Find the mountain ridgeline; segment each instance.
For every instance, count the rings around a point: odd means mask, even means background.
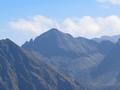
[[[81,85],[87,89],[90,90],[118,90],[118,87],[120,90],[120,70],[119,72],[120,64],[120,44],[118,37],[111,40],[107,39],[102,39],[97,41],[97,39],[89,39],[81,37],[75,38],[70,35],[71,34],[64,33],[54,28],[44,33],[33,40],[32,39],[21,46],[26,50],[38,53],[38,55],[43,55],[41,56],[48,58],[44,60],[51,65],[59,71],[70,77],[74,79]],[[116,41],[118,39],[117,43],[113,42],[111,42],[115,39]]]
[[[4,39],[6,40],[0,40],[0,90],[80,90],[80,88],[78,84],[77,84],[69,78],[60,73],[44,62],[43,62],[41,57],[36,57],[36,55],[29,52],[25,50],[18,46],[8,39]]]
[[[118,37],[113,39],[111,39],[112,37],[106,39],[106,38],[89,39],[81,37],[76,38],[67,33],[64,33],[54,28],[36,37],[33,41],[33,39],[24,43],[21,47],[18,46],[8,39],[2,40],[0,42],[0,90],[119,90],[120,88],[120,69],[119,71],[120,65],[120,41]],[[113,40],[117,40],[114,43]]]
[[[90,53],[92,52],[96,52],[98,48],[97,47],[97,43],[95,41],[86,39],[87,38],[78,37],[80,38],[74,38],[69,34],[64,33],[57,30],[57,29],[54,28],[50,30],[49,31],[44,33],[36,38],[34,41],[31,38],[30,42],[26,42],[22,47],[27,49],[29,50],[36,51],[45,56],[51,57],[54,56],[61,56],[76,57],[74,58],[81,56],[81,55],[85,55]]]

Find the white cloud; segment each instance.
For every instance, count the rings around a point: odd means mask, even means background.
[[[91,38],[98,36],[105,35],[113,35],[120,34],[120,17],[118,16],[114,16],[100,17],[94,18],[90,16],[86,16],[79,18],[67,18],[65,19],[61,22],[59,22],[55,20],[51,19],[47,17],[41,16],[34,16],[33,18],[28,20],[26,19],[20,19],[16,21],[11,21],[10,23],[10,27],[13,29],[17,30],[21,30],[25,32],[30,32],[36,35],[36,36],[54,27],[55,28],[57,28],[63,32],[66,32],[72,34],[74,36],[82,36],[86,37]]]
[[[45,32],[47,30],[53,27],[57,27],[57,26],[56,22],[49,18],[42,16],[34,16],[33,18],[28,20],[26,19],[19,19],[15,21],[12,21],[9,23],[11,28],[17,30],[25,31],[32,32],[34,34]]]
[[[84,36],[89,37],[97,35],[98,32],[99,34],[100,27],[99,26],[93,18],[89,16],[85,16],[81,18],[78,18],[77,20],[70,18],[64,20],[61,27],[63,31],[64,30],[65,30],[69,33],[70,33],[75,36]]]
[[[116,5],[120,5],[120,0],[96,0],[100,3],[105,3],[108,4],[106,3]]]

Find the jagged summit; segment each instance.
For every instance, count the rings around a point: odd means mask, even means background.
[[[96,44],[97,43],[92,42],[89,40],[84,38],[78,39],[71,36],[70,34],[62,32],[55,28],[53,28],[48,31],[44,33],[36,38],[34,39],[36,40],[31,40],[28,42],[24,44],[23,45],[22,47],[27,49],[29,50],[36,51],[43,55],[48,56],[66,56],[75,57],[81,55],[79,54],[84,54],[88,53],[92,51],[92,52],[96,51],[96,48],[94,48]]]
[[[55,28],[53,28],[49,30],[38,36],[36,39],[43,38],[41,39],[46,38],[50,37],[48,38],[55,38],[53,39],[58,38],[62,38],[66,36],[72,37],[70,34],[62,32],[59,30]]]
[[[66,53],[67,53],[65,49],[69,50],[70,49],[69,47],[71,46],[68,46],[73,44],[74,43],[69,44],[67,43],[71,42],[72,39],[73,41],[73,37],[70,35],[62,32],[57,29],[53,28],[48,31],[44,33],[33,40],[34,41],[30,40],[30,41],[25,43],[22,47],[24,48],[26,47],[27,49],[31,49],[30,48],[41,53],[42,54],[46,56],[61,55],[66,55]]]
[[[0,40],[0,47],[8,47],[6,48],[13,47],[18,47],[17,44],[16,44],[8,38]]]
[[[0,42],[13,42],[8,38],[4,39],[1,39]]]
[[[55,33],[62,32],[60,31],[56,28],[52,28],[47,32],[53,32]]]
[[[47,34],[62,34],[64,33],[59,30],[55,28],[51,28],[51,29],[42,34],[42,35]]]

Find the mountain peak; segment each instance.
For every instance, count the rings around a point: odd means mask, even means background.
[[[41,54],[47,56],[53,56],[57,55],[59,56],[64,55],[68,56],[66,55],[70,49],[69,48],[73,46],[73,42],[76,42],[72,40],[74,39],[70,34],[64,33],[55,28],[53,28],[51,29],[48,31],[44,33],[36,38],[35,39],[34,41],[31,41],[24,44],[23,45],[22,47],[27,49],[30,50],[37,51]]]
[[[8,49],[9,48],[14,48],[18,49],[19,48],[14,42],[7,38],[5,39],[0,40],[0,48],[3,48],[1,49],[6,48]]]
[[[39,36],[35,38],[35,41],[43,40],[42,41],[44,40],[45,42],[47,38],[47,42],[49,40],[50,41],[54,41],[54,42],[64,37],[69,36],[69,35],[63,32],[62,32],[59,30],[55,28],[53,28],[45,32]]]
[[[53,28],[49,30],[41,35],[40,36],[48,35],[47,36],[49,35],[52,36],[58,36],[64,34],[64,33],[59,30],[55,28]]]
[[[3,42],[8,42],[12,41],[8,38],[4,39],[1,39],[0,41]]]
[[[5,39],[0,40],[0,43],[4,44],[8,44],[13,43],[10,39],[7,38]]]
[[[52,28],[48,31],[53,32],[61,32],[56,28]]]
[[[92,42],[90,42],[90,40],[80,37],[82,38],[78,40],[70,35],[71,34],[64,33],[60,31],[55,28],[53,28],[48,31],[44,33],[36,38],[35,39],[34,41],[31,41],[24,44],[23,45],[22,47],[27,49],[29,50],[36,51],[41,54],[49,57],[50,56],[68,56],[72,57],[79,56],[81,54],[85,54],[87,53],[96,51],[96,47],[95,49],[93,46],[97,47],[96,43]],[[91,46],[88,46],[89,45]]]

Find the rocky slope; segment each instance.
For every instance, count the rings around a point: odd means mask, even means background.
[[[36,56],[36,55],[29,52],[21,48],[8,39],[4,39],[6,40],[0,40],[0,90],[81,90],[78,84],[77,84],[69,78],[60,73],[54,69],[52,68],[44,62],[43,61],[41,57],[41,59],[37,57]]]

